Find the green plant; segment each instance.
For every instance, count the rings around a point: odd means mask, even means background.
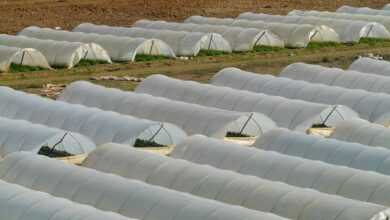
[[[228,53],[223,51],[211,50],[201,50],[198,55],[198,57],[201,56],[218,56],[227,55]]]
[[[9,72],[13,73],[22,72],[29,72],[45,70],[46,69],[41,67],[27,66],[23,65],[15,64],[12,63],[10,67],[10,68]]]
[[[48,147],[48,146],[44,146],[39,150],[38,154],[54,158],[60,157],[64,157],[75,156],[67,152],[54,149]]]
[[[243,138],[252,137],[249,135],[237,132],[233,132],[229,131],[231,132],[227,132],[226,137],[231,137],[236,138],[245,137]]]
[[[287,50],[287,48],[278,47],[264,46],[255,46],[253,50],[255,52],[277,52],[285,50]]]
[[[149,140],[137,139],[134,145],[134,147],[138,148],[153,147],[166,147],[163,145],[159,144],[152,140]]]
[[[382,46],[389,45],[390,45],[390,40],[386,39],[369,38],[361,38],[359,42],[359,43],[363,44],[367,44],[371,46],[379,46],[384,45]]]
[[[107,64],[107,62],[103,61],[95,60],[91,60],[83,59],[74,67],[85,67],[92,66],[100,64]]]
[[[335,48],[343,46],[343,44],[335,42],[310,42],[306,48],[309,49],[318,49],[330,47],[334,47]]]
[[[313,123],[312,128],[328,128],[330,127],[323,123],[316,123],[318,124],[314,124]]]
[[[135,61],[138,62],[155,61],[161,60],[170,59],[169,57],[161,55],[151,55],[140,54],[136,55]]]

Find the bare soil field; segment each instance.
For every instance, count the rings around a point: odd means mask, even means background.
[[[294,9],[317,10],[334,10],[345,4],[359,6],[366,6],[379,8],[390,1],[385,0],[267,0],[117,0],[0,0],[0,8],[2,15],[0,19],[0,32],[14,34],[26,26],[35,25],[47,27],[54,27],[59,26],[65,29],[70,29],[82,22],[91,22],[100,24],[129,26],[136,20],[145,18],[150,19],[159,19],[179,21],[191,15],[199,15],[223,17],[233,17],[245,11],[253,11],[277,14],[284,14]],[[330,66],[347,67],[357,56],[372,53],[390,57],[390,41],[376,45],[362,44],[351,46],[342,45],[330,48],[286,50],[266,52],[254,52],[239,54],[233,54],[213,57],[209,56],[197,57],[190,60],[164,60],[149,62],[142,62],[123,64],[102,64],[93,66],[81,67],[69,70],[41,71],[18,73],[8,73],[0,75],[0,84],[35,93],[39,93],[39,88],[48,83],[69,83],[76,80],[89,80],[93,76],[111,75],[116,76],[130,76],[145,77],[149,75],[158,73],[170,75],[179,78],[206,81],[222,68],[232,66],[255,72],[276,74],[285,66],[294,62],[300,62],[317,63]],[[135,84],[125,81],[99,81],[100,84],[130,90],[134,88]]]
[[[385,4],[390,2],[387,0],[0,0],[0,9],[1,13],[0,24],[0,32],[15,33],[26,26],[33,25],[46,26],[50,27],[59,26],[65,28],[71,28],[82,22],[92,22],[101,24],[130,26],[134,21],[142,18],[172,20],[181,20],[191,15],[198,15],[224,17],[228,17],[236,16],[242,12],[249,11],[253,11],[280,14],[286,13],[294,9],[317,10],[334,10],[345,4],[359,6],[367,6],[380,8]]]

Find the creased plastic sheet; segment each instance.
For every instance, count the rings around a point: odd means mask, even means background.
[[[385,148],[390,149],[390,129],[381,125],[370,123],[364,120],[353,119],[355,120],[347,120],[343,122],[338,123],[335,127],[335,131],[332,133],[331,138],[339,139],[339,140],[358,143],[370,146],[376,146]]]
[[[316,84],[298,80],[294,80],[283,77],[275,77],[271,75],[265,75],[248,72],[235,68],[226,68],[215,75],[211,82],[214,85],[221,86],[225,86],[237,89],[246,90],[259,93],[265,93],[269,95],[277,95],[292,99],[298,99],[313,102],[334,105],[344,105],[359,113],[360,117],[371,122],[386,125],[389,121],[388,109],[390,108],[390,95],[381,93],[377,93],[354,89],[348,89],[340,87],[321,84]]]
[[[377,172],[386,175],[390,175],[390,149],[383,147],[374,147],[357,143],[350,143],[354,142],[354,138],[365,140],[372,140],[374,136],[374,132],[355,134],[349,139],[350,134],[354,133],[353,128],[343,126],[342,128],[337,127],[333,137],[340,136],[338,139],[344,139],[345,141],[300,133],[287,130],[288,129],[275,129],[267,133],[257,140],[254,147],[264,150],[273,151],[288,155],[326,162],[326,163],[358,169]]]
[[[357,21],[346,20],[342,19],[326,18],[322,18],[310,16],[305,17],[303,16],[285,16],[279,15],[259,14],[248,12],[238,15],[238,19],[255,20],[260,20],[266,22],[278,22],[285,23],[302,24],[321,25],[325,25],[331,28],[337,32],[342,42],[359,42],[361,38],[377,38],[390,39],[390,32],[381,24],[375,22]]]
[[[110,58],[106,54],[104,50],[98,45],[94,44],[88,44],[76,42],[57,41],[49,40],[44,40],[22,36],[17,36],[1,34],[0,37],[0,45],[13,47],[24,48],[33,48],[37,50],[43,54],[48,62],[52,67],[61,67],[72,68],[84,59],[111,62]]]
[[[91,139],[94,143],[98,144],[110,143],[112,142],[133,145],[137,139],[149,140],[151,138],[158,143],[166,145],[171,145],[180,142],[186,135],[183,130],[171,124],[147,120],[118,114],[113,112],[103,111],[96,108],[90,108],[80,105],[73,105],[65,102],[55,101],[37,96],[38,95],[29,94],[6,87],[0,87],[0,116],[12,119],[20,119],[29,121],[35,123],[79,133]]]
[[[184,21],[187,23],[205,24],[216,25],[227,25],[235,27],[253,28],[269,30],[274,33],[283,40],[286,47],[305,47],[311,42],[339,42],[340,40],[338,34],[334,30],[329,27],[322,25],[317,26],[306,24],[292,24],[273,22],[264,22],[259,20],[255,21],[241,19],[223,18],[206,17],[198,16],[191,16]]]
[[[37,124],[33,124],[27,121],[21,120],[13,120],[0,117],[0,157],[4,157],[10,153],[21,151],[27,151],[35,153],[38,153],[41,148],[45,146],[51,148],[55,147],[56,150],[64,151],[74,155],[83,154],[87,154],[95,149],[95,144],[87,138],[77,133],[70,132]]]
[[[180,101],[229,110],[244,112],[259,112],[271,118],[278,126],[300,131],[305,131],[314,124],[320,124],[324,123],[328,125],[332,125],[336,122],[344,119],[358,117],[355,112],[346,107],[337,105],[338,106],[325,105],[302,101],[288,99],[276,96],[271,96],[263,94],[259,94],[232,89],[225,87],[219,87],[200,83],[192,81],[187,81],[179,80],[160,75],[154,75],[145,79],[136,89],[136,93],[145,93],[170,99]],[[237,82],[240,82],[240,76],[238,76]]]
[[[174,158],[182,159],[196,163],[210,165],[222,169],[231,170],[243,174],[255,176],[273,181],[278,181],[303,188],[310,188],[325,193],[337,195],[352,199],[379,204],[387,206],[390,204],[390,197],[387,196],[390,191],[390,176],[383,175],[374,172],[358,170],[346,167],[333,165],[318,161],[310,160],[302,158],[290,156],[270,151],[265,151],[254,148],[247,148],[237,144],[229,143],[214,139],[199,136],[195,136],[186,140],[175,148],[171,155]]]
[[[50,66],[47,61],[44,55],[37,50],[36,49],[28,48],[21,49],[21,48],[14,47],[0,46],[0,72],[5,72],[9,71],[11,64],[26,66],[39,67],[43,68],[50,69]]]
[[[325,67],[318,65],[314,65],[302,63],[295,63],[288,66],[281,71],[280,76],[290,78],[290,79],[306,81],[312,83],[317,83],[346,88],[353,89],[360,89],[372,92],[379,93],[383,93],[390,94],[390,89],[388,86],[390,83],[390,77],[376,75],[363,73],[356,71]]]
[[[112,111],[141,118],[172,123],[185,130],[188,135],[201,134],[212,137],[220,138],[224,138],[228,132],[241,133],[254,137],[260,136],[267,131],[276,127],[275,123],[270,119],[264,115],[257,113],[243,113],[230,111],[170,100],[165,98],[157,97],[145,94],[136,93],[107,88],[84,81],[81,81],[70,84],[57,99],[59,100],[74,104],[80,104],[90,107],[94,107],[109,111]]]
[[[151,153],[128,148],[124,146],[115,144],[108,144],[101,147],[89,155],[87,159],[84,161],[83,166],[105,172],[117,174],[130,179],[136,179],[150,184],[164,187],[178,191],[185,192],[198,196],[215,200],[234,205],[238,205],[252,209],[262,211],[269,212],[292,219],[300,220],[313,218],[325,220],[344,220],[369,219],[386,209],[385,207],[321,193],[313,190],[300,188],[251,176],[242,175],[237,173],[225,170],[221,170],[205,165],[201,165],[178,159],[171,158]],[[354,209],[359,209],[359,212],[355,212]]]
[[[45,193],[28,189],[18,185],[12,184],[2,181],[0,181],[0,218],[10,220],[67,220],[77,219],[84,220],[104,220],[108,219],[113,220],[130,220],[130,219],[114,213],[101,211],[89,206],[76,203],[60,198],[54,197]]]
[[[349,70],[357,71],[366,73],[379,75],[384,76],[390,76],[390,61],[372,59],[372,58],[363,57],[361,58],[360,58],[355,61],[350,65]]]
[[[215,33],[219,34],[227,41],[226,43],[230,46],[232,50],[237,51],[248,51],[253,50],[255,46],[259,46],[261,45],[265,46],[284,47],[284,43],[278,36],[266,29],[235,27],[224,25],[199,24],[185,23],[180,23],[161,21],[140,20],[133,25],[134,27],[138,27],[150,29],[154,29],[183,31],[196,32],[211,33]]]
[[[223,37],[218,34],[212,33],[189,32],[181,31],[160,30],[156,30],[140,28],[117,27],[111,26],[100,25],[96,25],[88,23],[83,23],[76,27],[73,31],[76,32],[92,33],[137,38],[154,39],[158,39],[163,41],[169,45],[177,56],[196,56],[202,50],[219,50],[223,51],[226,50],[226,45],[221,46],[212,42],[223,42]]]
[[[105,50],[101,52],[106,54],[114,61],[135,61],[136,55],[159,55],[169,57],[175,57],[175,54],[169,46],[161,40],[155,39],[134,38],[95,34],[93,33],[72,32],[61,30],[56,30],[48,28],[40,28],[35,26],[31,26],[24,29],[17,34],[19,35],[41,39],[45,39],[63,41],[90,43],[94,43],[100,46]]]
[[[211,200],[201,198],[188,194],[179,192],[156,186],[149,185],[139,181],[127,179],[116,175],[107,174],[90,169],[67,164],[59,161],[37,155],[33,155],[28,153],[15,153],[10,155],[0,163],[0,178],[8,182],[19,184],[31,189],[45,192],[57,197],[66,198],[78,203],[89,205],[104,211],[112,211],[127,217],[142,220],[181,220],[185,219],[194,220],[204,219],[211,220],[240,220],[244,219],[251,220],[259,219],[274,220],[281,220],[286,219],[270,213],[260,212]]]
[[[373,15],[377,15],[390,16],[390,11],[386,10],[382,10],[365,7],[355,7],[344,5],[337,9],[337,12],[340,12],[354,14],[362,14]]]

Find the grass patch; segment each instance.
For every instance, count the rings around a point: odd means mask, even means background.
[[[361,38],[359,42],[359,43],[363,44],[367,44],[371,46],[389,46],[390,44],[390,40],[386,39],[369,38]]]
[[[47,69],[40,67],[28,66],[16,64],[12,63],[10,67],[10,68],[9,72],[13,73],[22,72],[29,72],[45,70]]]
[[[147,140],[137,139],[134,145],[134,147],[138,148],[153,147],[159,148],[162,147],[166,147],[166,146],[159,144],[152,140],[151,141]]]
[[[267,46],[257,45],[259,46],[255,46],[253,50],[255,52],[263,53],[268,52],[278,52],[287,50],[287,48],[277,47]]]
[[[94,66],[100,64],[107,64],[107,62],[106,61],[92,60],[83,59],[74,67],[85,67]]]
[[[230,54],[228,53],[223,51],[211,50],[201,50],[197,56],[199,57],[200,56],[220,56]]]
[[[343,46],[343,44],[335,42],[310,42],[306,48],[309,49],[320,49],[330,47],[337,48]]]
[[[161,55],[149,55],[143,54],[139,54],[137,55],[136,56],[135,61],[137,62],[141,62],[154,61],[170,59],[169,57]]]

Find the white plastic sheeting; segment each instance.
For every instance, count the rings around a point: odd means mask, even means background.
[[[375,38],[390,39],[390,32],[381,24],[375,22],[355,21],[338,19],[326,18],[297,16],[285,16],[277,15],[259,14],[247,12],[242,14],[238,17],[239,19],[254,20],[260,20],[266,22],[278,22],[285,23],[302,24],[321,25],[325,25],[335,30],[339,35],[341,42],[358,42],[362,38]]]
[[[373,15],[359,14],[353,14],[338,12],[318,11],[308,11],[294,10],[289,13],[289,15],[302,16],[310,16],[328,18],[341,19],[358,21],[375,22],[379,23],[383,25],[388,29],[386,30],[390,30],[390,17],[386,16]]]
[[[276,127],[275,123],[270,119],[264,115],[256,113],[241,113],[206,107],[198,105],[175,101],[145,94],[126,92],[116,89],[110,89],[84,81],[79,81],[69,85],[59,97],[58,100],[74,104],[79,104],[91,107],[95,107],[103,110],[112,111],[137,117],[166,122],[174,124],[185,130],[188,135],[201,134],[212,137],[223,138],[230,132],[245,134],[254,137],[260,136],[267,131]]]
[[[266,29],[250,28],[234,27],[223,25],[197,24],[185,23],[181,23],[161,21],[140,20],[132,26],[150,29],[172,30],[177,31],[201,32],[206,33],[216,33],[220,34],[223,38],[227,40],[232,50],[237,51],[248,51],[253,50],[255,46],[263,45],[265,46],[284,47],[284,43],[278,36]]]
[[[40,28],[35,26],[31,26],[22,30],[19,35],[41,39],[48,39],[60,41],[91,43],[95,43],[104,48],[112,60],[117,61],[134,61],[138,54],[151,55],[160,55],[168,57],[175,57],[175,54],[169,46],[161,40],[155,39],[132,38],[126,37],[113,36],[90,33],[72,32],[47,28]]]
[[[378,60],[370,58],[368,58],[362,57],[364,58],[360,58],[355,61],[350,65],[349,70],[357,71],[367,73],[375,74],[377,75],[390,76],[390,62],[388,61]]]
[[[212,84],[220,86],[225,86],[237,89],[248,90],[253,92],[264,93],[271,95],[277,95],[293,99],[299,99],[312,102],[336,105],[344,105],[358,112],[361,118],[380,124],[387,124],[389,121],[390,95],[379,93],[368,92],[363,90],[349,89],[339,87],[320,84],[314,84],[303,81],[290,79],[283,77],[275,77],[271,75],[266,75],[251,73],[235,68],[226,68],[215,75],[212,80]]]
[[[380,147],[374,147],[327,138],[290,131],[286,129],[275,129],[268,132],[256,141],[255,147],[261,149],[271,151],[275,151],[283,154],[305,158],[313,160],[317,160],[332,164],[349,167],[357,169],[373,171],[387,175],[390,175],[390,150]],[[349,129],[346,133],[351,134]],[[364,140],[372,138],[368,137]],[[361,135],[359,138],[363,138]]]
[[[136,139],[148,140],[152,138],[155,142],[167,145],[175,144],[185,138],[185,133],[179,128],[171,124],[151,121],[104,111],[94,108],[89,108],[79,105],[73,105],[65,102],[55,101],[30,94],[14,90],[7,87],[0,87],[0,116],[13,119],[20,119],[29,121],[35,123],[79,133],[89,138],[97,144],[111,143],[112,142],[133,145]]]
[[[346,167],[333,165],[322,162],[296,157],[286,155],[271,151],[265,151],[254,148],[246,148],[240,145],[200,136],[195,136],[188,139],[176,147],[171,155],[174,158],[182,159],[196,163],[210,165],[221,169],[232,170],[239,173],[256,176],[274,181],[284,182],[288,184],[303,188],[311,188],[324,193],[333,194],[352,199],[379,204],[387,206],[390,204],[390,197],[388,196],[390,191],[390,176],[383,175],[373,172],[359,170]]]
[[[0,45],[7,46],[22,48],[32,48],[36,49],[44,55],[48,62],[52,67],[64,67],[71,68],[78,64],[82,59],[102,61],[107,62],[111,62],[111,61],[106,51],[98,45],[93,43],[87,44],[74,42],[58,41],[48,40],[44,40],[22,36],[17,36],[0,34]]]
[[[278,126],[301,131],[305,131],[314,124],[321,123],[325,123],[330,126],[341,120],[358,117],[356,113],[348,108],[343,106],[333,106],[288,99],[276,96],[271,96],[232,89],[224,87],[219,87],[200,83],[192,81],[186,81],[174,79],[163,75],[153,75],[144,80],[136,89],[136,93],[144,93],[167,98],[174,100],[234,111],[243,112],[256,112],[264,114],[273,120]]]
[[[65,131],[41,125],[35,124],[22,120],[13,120],[0,117],[0,157],[3,157],[11,153],[21,151],[29,151],[37,154],[42,147],[46,146],[52,149],[53,147],[57,150],[64,151],[74,155],[83,154],[87,154],[94,150],[95,146],[92,141],[79,134]]]
[[[201,219],[210,220],[256,220],[260,219],[273,220],[282,220],[284,219],[273,214],[265,213],[243,208],[238,206],[233,206],[211,200],[205,199],[188,194],[150,185],[139,181],[127,179],[122,177],[68,164],[55,160],[37,155],[33,155],[26,153],[15,153],[10,155],[0,163],[0,178],[11,183],[16,183],[29,188],[45,192],[57,197],[66,198],[76,202],[93,206],[101,210],[116,212],[124,216],[141,220],[197,220]]]
[[[280,183],[249,176],[242,175],[234,172],[221,170],[208,166],[195,164],[187,161],[167,157],[151,153],[128,148],[124,146],[115,144],[108,144],[101,147],[89,155],[87,159],[84,161],[83,166],[105,172],[117,174],[127,178],[140,180],[149,184],[161,186],[167,188],[192,194],[196,196],[203,197],[234,205],[239,205],[252,209],[266,212],[270,212],[291,219],[301,220],[315,218],[325,220],[344,220],[369,219],[386,209],[382,206],[359,202],[340,197],[323,194],[313,190],[299,188]],[[360,212],[355,212],[355,208],[361,210]],[[300,201],[298,206],[296,201]]]
[[[317,26],[306,24],[291,24],[270,22],[254,21],[237,19],[227,18],[201,17],[203,16],[191,16],[184,21],[187,23],[203,24],[220,25],[227,25],[235,27],[250,28],[255,28],[259,29],[270,30],[283,40],[286,47],[305,47],[311,42],[339,42],[340,40],[338,34],[332,29],[328,27],[323,25]]]
[[[390,129],[387,128],[380,125],[370,123],[366,121],[362,120],[355,119],[353,120],[348,120],[341,122],[335,126],[335,130],[330,137],[336,139],[344,141],[353,142],[362,144],[370,146],[377,146],[386,148],[390,150]]]
[[[0,72],[7,72],[12,64],[14,64],[26,66],[31,66],[45,68],[50,69],[50,67],[46,59],[43,55],[43,54],[38,51],[34,49],[30,48],[23,49],[14,47],[0,46]]]
[[[83,220],[130,220],[129,218],[113,213],[101,211],[89,206],[79,204],[60,198],[54,197],[45,193],[31,190],[15,184],[11,184],[0,180],[0,219],[9,220],[70,220],[74,219]]]
[[[390,87],[388,86],[390,83],[390,77],[381,76],[372,74],[368,74],[355,71],[347,71],[342,69],[336,68],[331,68],[318,65],[314,65],[302,63],[295,63],[286,67],[280,74],[280,76],[285,77],[296,80],[301,80],[313,83],[317,83],[353,89],[361,89],[372,92],[381,93],[385,93],[390,94]]]
[[[336,10],[338,11],[336,12],[340,12],[354,14],[362,14],[375,15],[390,16],[390,11],[386,10],[381,10],[365,7],[356,7],[348,6],[344,5],[346,6],[342,6]]]
[[[163,41],[169,45],[177,56],[195,56],[202,50],[212,50],[230,52],[232,48],[228,47],[227,49],[226,41],[221,35],[214,33],[185,32],[183,31],[155,30],[140,28],[117,27],[101,25],[96,25],[88,23],[83,23],[76,27],[73,31],[78,32],[93,33],[136,38],[154,39],[158,39]]]

